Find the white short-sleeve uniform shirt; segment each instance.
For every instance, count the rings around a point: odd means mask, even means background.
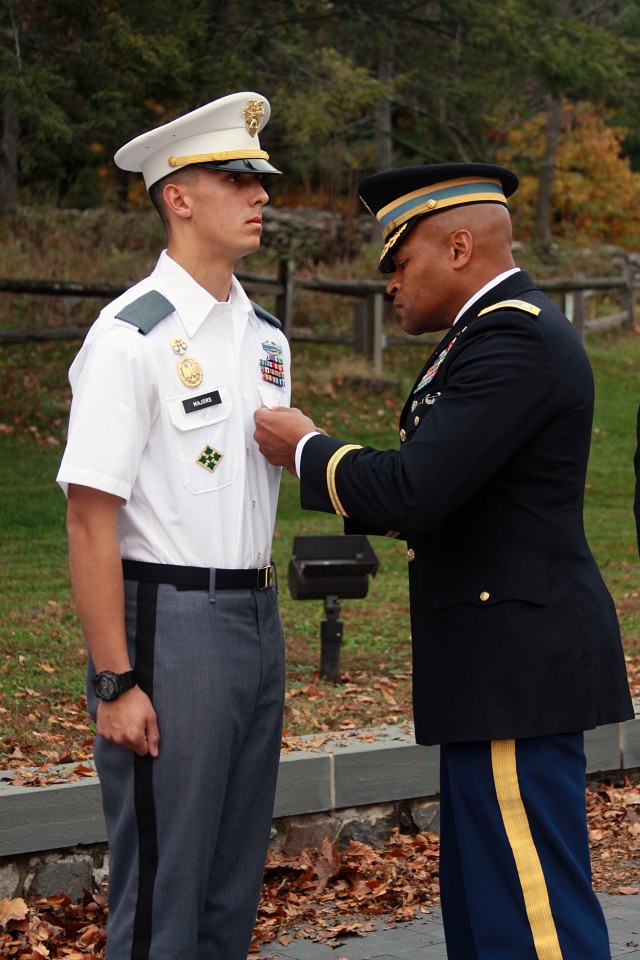
[[[290,350],[282,331],[257,316],[240,284],[234,277],[229,302],[218,302],[163,251],[153,273],[105,308],[92,327],[69,372],[73,395],[68,440],[57,478],[65,493],[70,482],[120,496],[126,503],[118,513],[118,535],[123,558],[200,567],[253,568],[269,561],[281,471],[267,463],[253,440],[254,412],[260,406],[288,406],[290,401]],[[132,324],[115,316],[127,305],[153,289],[160,292],[175,308],[144,336]]]

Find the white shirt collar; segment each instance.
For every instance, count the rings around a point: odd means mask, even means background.
[[[174,306],[189,337],[193,337],[204,321],[218,309],[229,310],[229,303],[234,311],[249,314],[251,310],[250,302],[240,284],[233,275],[229,300],[225,302],[219,301],[209,293],[182,267],[163,250],[151,277],[153,285],[161,291]]]
[[[500,283],[508,277],[520,271],[520,267],[515,267],[501,273],[486,284],[469,299],[458,313],[452,325],[454,327],[460,318],[469,308],[475,302],[491,289]]]

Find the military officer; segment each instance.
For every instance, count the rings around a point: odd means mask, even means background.
[[[286,466],[300,476],[302,507],[344,516],[346,533],[382,533],[406,538],[410,588],[415,731],[419,744],[441,743],[441,895],[449,960],[602,960],[610,956],[606,924],[592,888],[586,823],[583,730],[633,717],[616,612],[585,539],[582,513],[593,404],[593,381],[588,359],[571,324],[513,261],[507,199],[519,185],[514,172],[489,164],[431,164],[377,174],[361,181],[360,196],[382,225],[384,245],[379,269],[392,274],[387,287],[405,332],[445,331],[441,341],[421,368],[401,415],[399,450],[380,451],[320,434],[310,419],[297,410],[258,410],[256,438],[268,461]]]
[[[68,527],[72,586],[90,652],[88,698],[98,728],[94,751],[110,845],[108,960],[246,960],[262,881],[280,751],[284,682],[283,640],[270,555],[280,474],[260,453],[253,437],[253,412],[261,405],[288,405],[290,393],[290,351],[277,319],[251,302],[233,273],[236,261],[259,249],[266,194],[262,176],[277,174],[258,138],[271,113],[267,99],[248,91],[223,97],[125,144],[114,157],[120,168],[141,173],[167,231],[167,244],[152,274],[102,310],[69,371],[73,394],[68,441],[57,479],[68,495]]]

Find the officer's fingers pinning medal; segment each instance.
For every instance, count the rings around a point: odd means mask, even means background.
[[[272,465],[285,467],[295,476],[295,451],[298,440],[314,426],[301,426],[301,422],[312,424],[300,411],[292,408],[278,407],[271,409],[261,406],[255,413],[256,430],[254,434],[254,438],[262,454]]]

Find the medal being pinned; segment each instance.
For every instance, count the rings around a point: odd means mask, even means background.
[[[262,377],[265,381],[280,387],[285,387],[286,385],[284,366],[282,359],[282,348],[274,342],[270,341],[262,342],[262,347],[267,357],[260,359],[260,365]]]

